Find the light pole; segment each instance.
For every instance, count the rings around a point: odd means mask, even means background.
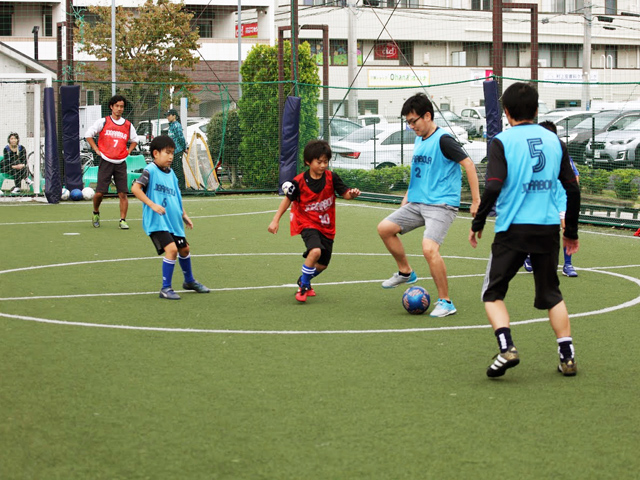
[[[348,82],[350,87],[347,106],[348,116],[356,120],[358,116],[358,98],[357,91],[354,87],[357,68],[357,44],[356,21],[356,0],[348,0],[347,8],[349,17],[348,24],[348,34],[347,47],[348,59]]]
[[[583,57],[583,74],[582,97],[582,108],[586,110],[590,110],[590,93],[589,84],[591,76],[591,40],[592,18],[592,5],[589,0],[587,0],[584,5],[584,34]]]

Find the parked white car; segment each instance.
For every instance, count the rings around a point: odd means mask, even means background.
[[[410,164],[412,158],[415,139],[415,133],[410,129],[404,129],[398,124],[391,124],[384,126],[379,125],[364,127],[331,144],[333,155],[330,168],[359,169],[368,170]],[[467,133],[460,127],[451,127],[457,130],[460,135],[458,140],[474,163],[478,164],[486,159],[486,143],[479,141],[469,142],[461,132]],[[451,129],[443,127],[447,130],[451,133]]]
[[[485,107],[466,107],[461,110],[459,114],[463,119],[472,122],[476,129],[477,133],[479,137],[483,137],[486,130],[486,112]]]

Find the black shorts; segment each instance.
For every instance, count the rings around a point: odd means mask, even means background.
[[[308,228],[310,229],[302,229],[301,236],[307,249],[303,254],[303,258],[307,258],[309,251],[314,248],[321,248],[321,256],[317,263],[324,266],[328,266],[332,255],[332,250],[334,241],[328,238],[318,231],[319,230]]]
[[[180,250],[189,245],[185,237],[181,237],[175,236],[171,233],[167,231],[155,231],[157,232],[152,232],[149,236],[157,251],[158,255],[164,254],[164,248],[171,243],[175,243],[179,251]]]
[[[113,177],[116,188],[117,193],[128,193],[128,182],[126,161],[119,164],[115,164],[102,159],[101,160],[98,169],[96,192],[105,194],[108,193],[109,186]]]
[[[498,300],[504,300],[511,280],[523,265],[525,259],[530,253],[535,287],[534,308],[548,310],[563,300],[559,285],[559,281],[557,271],[560,245],[559,232],[559,226],[538,226],[533,230],[529,230],[524,226],[511,227],[507,232],[496,233],[491,249],[491,254],[482,290],[481,297],[484,302],[490,302]]]

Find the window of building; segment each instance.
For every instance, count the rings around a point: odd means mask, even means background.
[[[405,66],[410,65],[414,65],[413,57],[414,51],[414,47],[413,42],[403,41],[397,43],[401,53],[399,59],[399,64]]]
[[[466,52],[462,51],[458,51],[456,52],[452,52],[451,56],[452,60],[452,66],[466,66]]]
[[[503,65],[506,67],[519,67],[520,49],[520,44],[506,43],[503,46]]]
[[[1,4],[0,9],[0,36],[12,36],[12,25],[13,9],[13,5]]]
[[[378,114],[378,99],[372,100],[362,100],[358,99],[358,109],[360,115],[373,114]]]
[[[193,6],[189,6],[191,7],[187,10],[194,15],[191,21],[191,27],[198,30],[201,38],[213,38],[213,22],[215,18],[215,14],[212,8]]]
[[[464,50],[466,58],[466,66],[491,66],[491,44],[483,43],[464,43]]]
[[[582,68],[582,45],[572,45],[554,44],[552,45],[539,45],[539,56],[540,64],[552,67],[561,68]]]
[[[617,0],[605,0],[605,14],[614,15],[618,14],[617,13]]]
[[[78,27],[82,29],[84,25],[96,25],[99,21],[98,15],[91,13],[84,7],[73,7],[74,10],[75,22]]]
[[[541,8],[541,11],[545,12],[556,13],[570,14],[571,13],[582,13],[584,6],[584,0],[543,0]]]
[[[53,23],[52,6],[42,6],[42,13],[43,17],[42,24],[43,24],[42,35],[46,37],[53,37]]]
[[[348,55],[347,40],[330,40],[329,59],[331,65],[348,65]],[[300,42],[306,42],[310,45],[311,55],[315,60],[315,63],[320,66],[323,65],[323,41],[320,39],[300,39]],[[362,41],[357,41],[357,64],[361,66],[363,61],[362,52]]]
[[[492,6],[492,1],[490,0],[471,0],[471,9],[474,10],[480,10],[491,11],[493,7]]]
[[[610,46],[605,46],[605,50],[606,68],[617,68],[617,55],[618,45],[608,45]]]

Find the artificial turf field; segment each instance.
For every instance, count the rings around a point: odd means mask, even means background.
[[[447,264],[451,296],[459,313],[443,319],[408,315],[401,306],[402,288],[384,291],[379,284],[394,272],[395,264],[376,234],[376,224],[396,206],[338,200],[338,230],[331,265],[314,283],[317,296],[300,305],[294,298],[294,283],[301,272],[303,241],[289,235],[286,214],[275,237],[266,230],[281,199],[266,195],[186,199],[185,208],[196,226],[188,233],[195,277],[213,290],[209,295],[181,291],[182,275],[177,266],[173,284],[182,301],[159,300],[161,261],[141,227],[141,202],[130,198],[129,231],[119,231],[117,200],[103,202],[101,229],[92,228],[90,202],[0,204],[3,254],[0,263],[0,479],[438,479],[549,478],[610,479],[640,478],[640,348],[640,240],[629,231],[581,225],[581,251],[573,257],[579,278],[561,277],[561,287],[570,310],[579,372],[573,379],[556,373],[557,347],[545,313],[533,309],[533,277],[523,271],[513,282],[507,298],[522,363],[497,381],[486,378],[485,370],[498,350],[479,295],[494,229],[490,223],[476,251],[468,245],[469,215],[461,212],[441,250]],[[436,292],[420,248],[421,232],[413,232],[402,238],[421,286]]]

